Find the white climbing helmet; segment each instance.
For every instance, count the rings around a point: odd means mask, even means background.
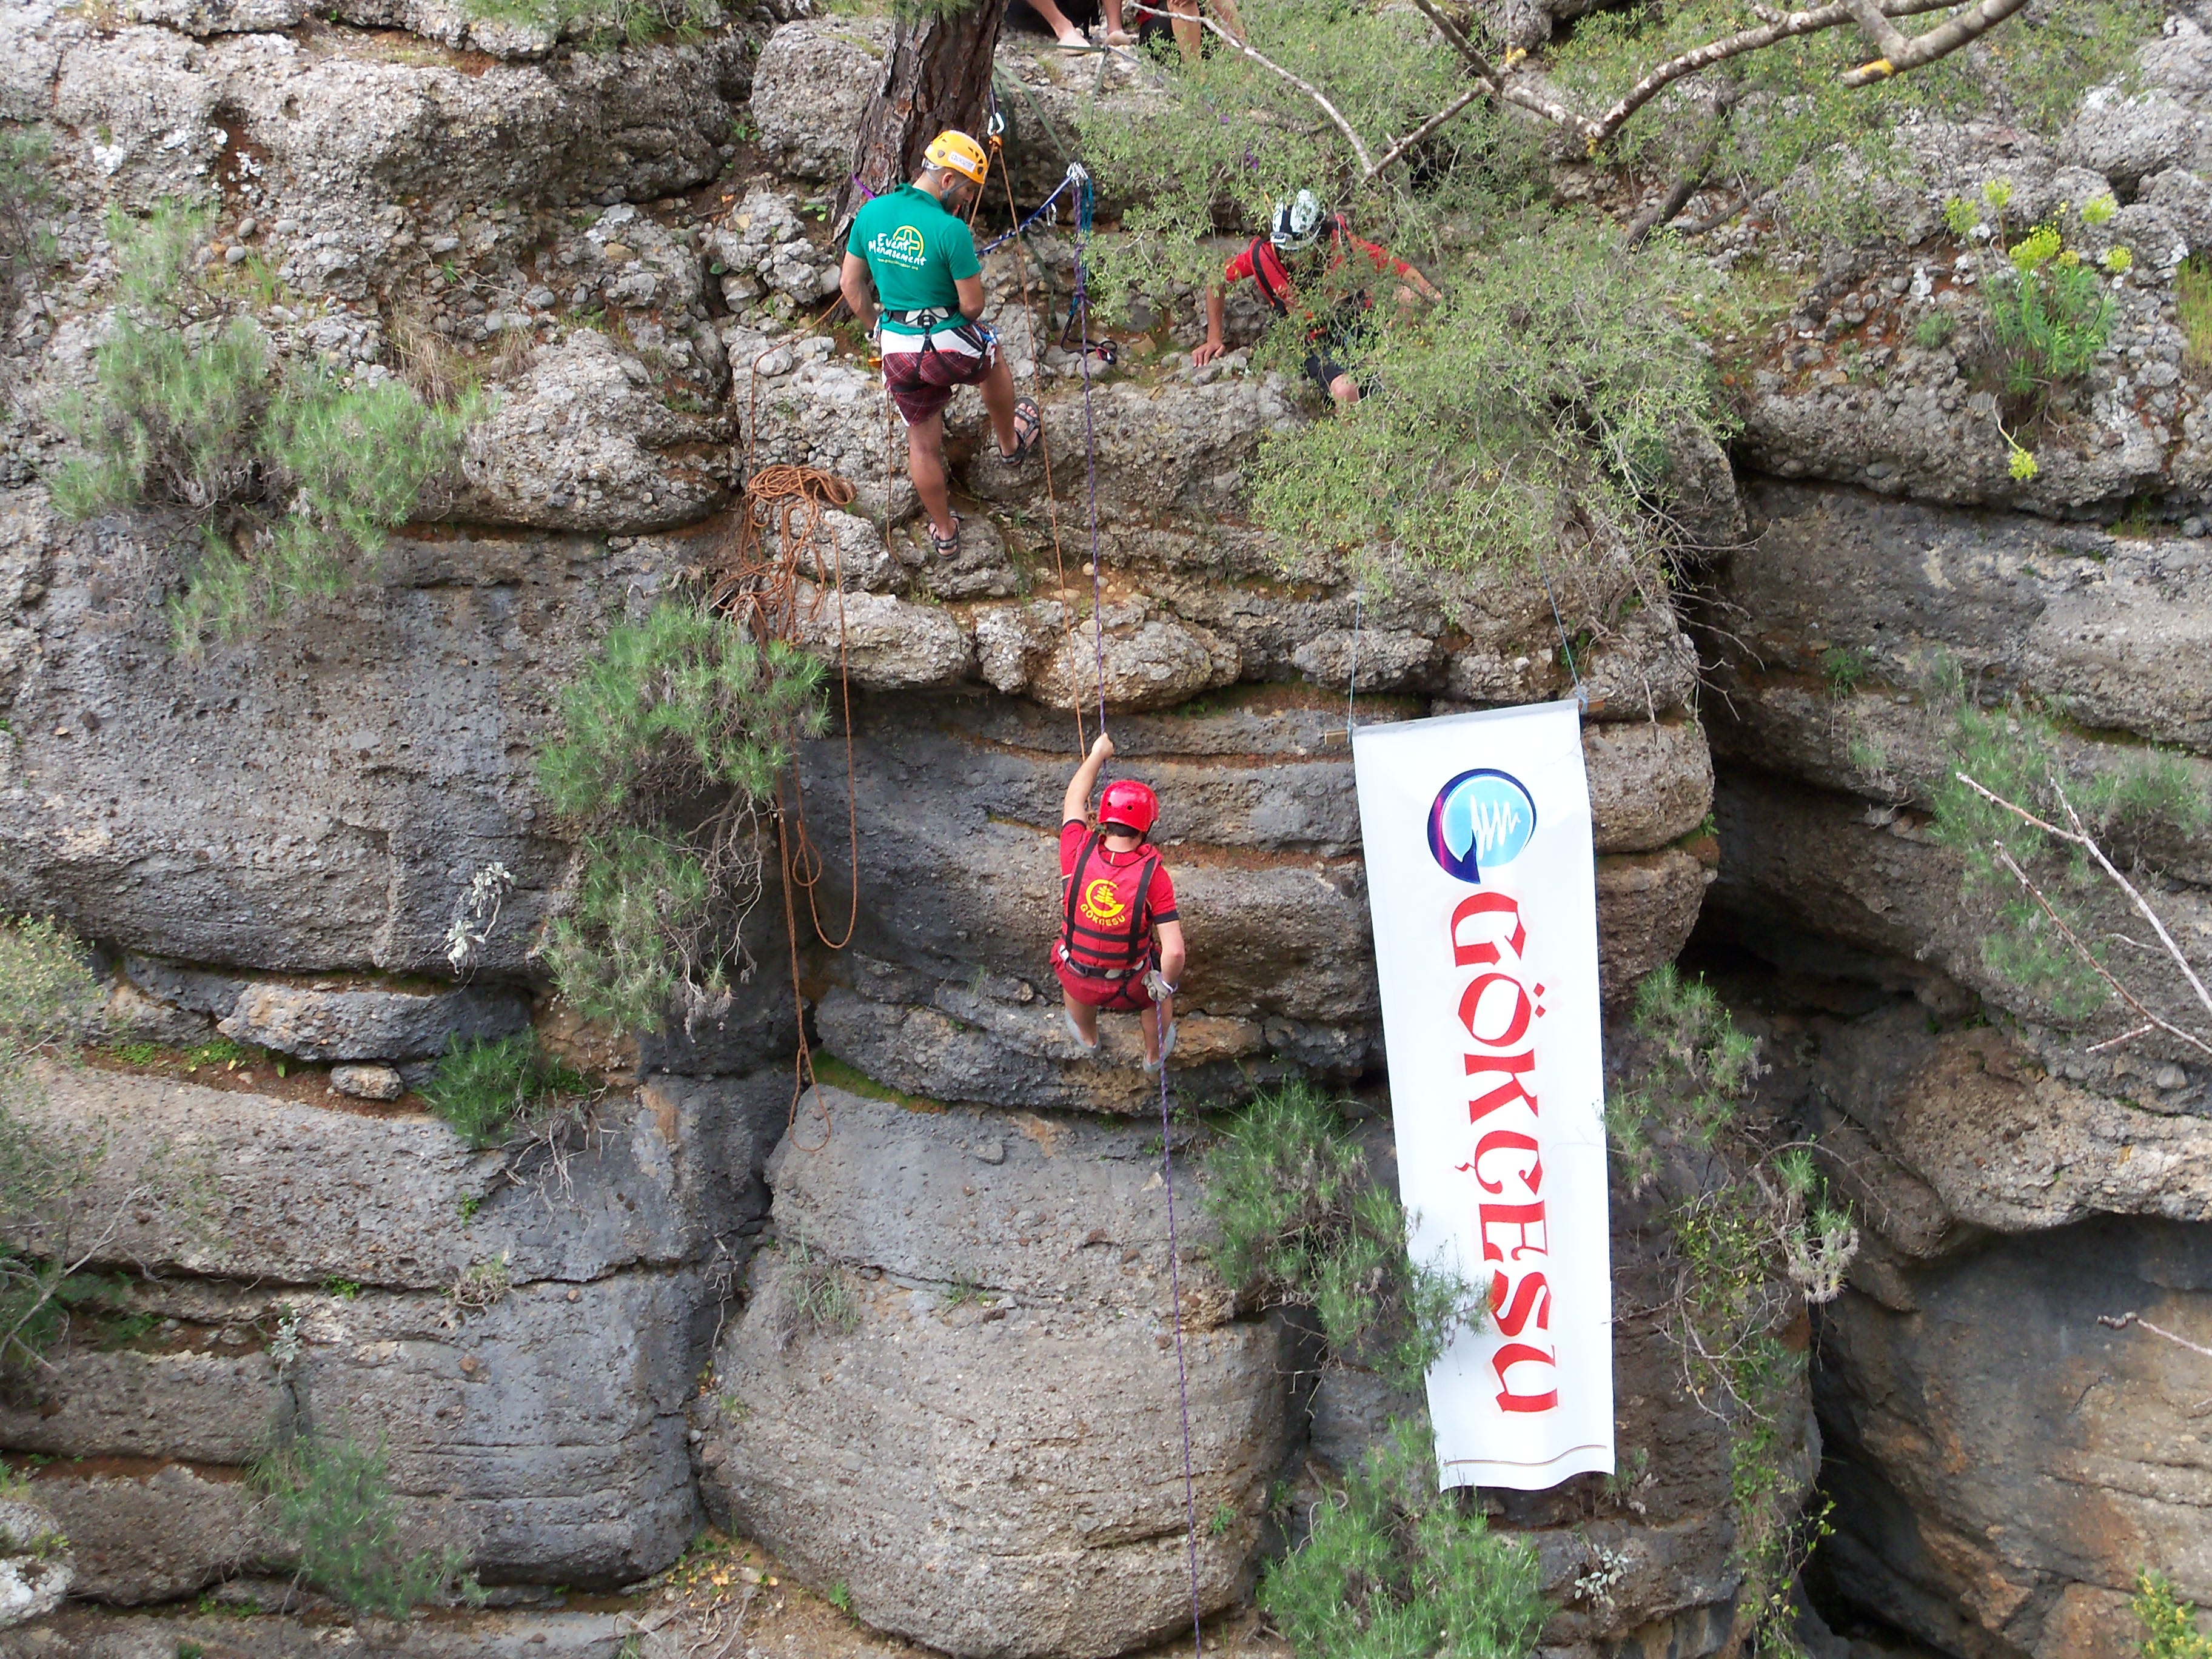
[[[1301,189],[1292,201],[1275,203],[1271,224],[1270,240],[1278,250],[1285,252],[1302,252],[1314,246],[1320,234],[1323,216],[1321,202],[1310,189]]]

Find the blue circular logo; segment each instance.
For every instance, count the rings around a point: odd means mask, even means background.
[[[1518,780],[1502,771],[1481,768],[1457,775],[1438,792],[1429,814],[1428,837],[1431,852],[1440,867],[1456,879],[1480,885],[1485,870],[1509,862],[1526,847],[1535,828],[1536,814],[1532,798]]]

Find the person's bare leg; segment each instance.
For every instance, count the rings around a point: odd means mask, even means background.
[[[1098,1024],[1098,1012],[1096,1006],[1080,1001],[1064,991],[1064,1006],[1087,1044],[1095,1046],[1099,1040]]]
[[[1199,22],[1199,0],[1170,0],[1171,27],[1174,37],[1187,60],[1195,62],[1200,56],[1203,33]]]
[[[1330,396],[1340,404],[1355,404],[1360,400],[1362,395],[1358,381],[1348,373],[1338,374],[1331,382],[1328,388]]]
[[[1121,0],[1104,0],[1104,11],[1108,32],[1107,38],[1109,44],[1128,45],[1134,38],[1125,27]]]
[[[1235,0],[1212,0],[1221,27],[1240,44],[1245,43],[1246,36],[1237,11]]]
[[[1051,0],[1028,0],[1029,4],[1053,31],[1059,43],[1064,46],[1081,46],[1089,44],[1085,35]]]
[[[909,475],[933,527],[942,536],[952,536],[957,528],[951,506],[943,447],[943,422],[941,414],[908,428]]]
[[[1018,441],[1015,425],[1016,394],[1012,374],[1003,348],[998,350],[994,362],[979,388],[988,413],[1001,458],[1011,458]]]
[[[1147,1005],[1140,1012],[1146,1061],[1149,1065],[1158,1063],[1159,1057],[1159,1044],[1157,1006]]]

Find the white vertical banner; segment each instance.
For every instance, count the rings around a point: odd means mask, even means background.
[[[1403,1201],[1414,1219],[1413,1256],[1487,1288],[1492,1313],[1480,1331],[1464,1330],[1427,1373],[1442,1484],[1546,1489],[1577,1473],[1614,1469],[1610,1267],[1592,822],[1576,703],[1565,702],[1357,729],[1354,757]]]

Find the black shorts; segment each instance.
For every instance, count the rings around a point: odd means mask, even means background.
[[[1334,397],[1331,388],[1334,380],[1351,371],[1341,358],[1353,355],[1371,336],[1364,306],[1347,301],[1322,331],[1309,339],[1314,349],[1304,357],[1304,370],[1326,396]],[[1376,383],[1371,376],[1357,380],[1359,394],[1364,398],[1373,393]]]

